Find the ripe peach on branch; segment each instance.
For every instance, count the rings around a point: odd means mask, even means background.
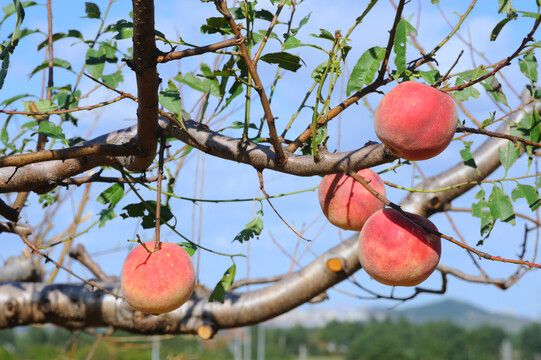
[[[374,120],[374,126],[377,137],[396,155],[407,160],[423,160],[431,158],[442,152],[449,144],[455,134],[458,116],[456,103],[450,95],[427,85],[410,81],[406,81],[396,86],[383,97],[376,110]]]
[[[130,252],[125,260],[122,270],[121,281],[121,287],[125,299],[133,308],[139,311],[155,315],[175,310],[187,301],[193,292],[195,284],[195,272],[193,264],[189,255],[181,246],[173,243],[160,243],[160,249],[154,252],[155,241],[145,243],[146,249],[140,244]]]
[[[439,262],[441,253],[441,238],[435,234],[430,233],[417,224],[414,220],[437,232],[436,226],[425,217],[409,213],[410,219],[394,209],[386,208],[373,214],[368,220],[360,233],[359,240],[359,259],[363,269],[374,279],[383,284],[394,286],[415,286],[427,279],[436,268]]]
[[[384,204],[373,195],[354,179],[344,174],[331,174],[324,177],[321,182],[318,191],[319,200],[323,213],[332,224],[344,230],[355,230],[359,232],[369,217],[375,212],[384,208]],[[373,189],[385,197],[385,188],[382,179],[373,171],[369,169],[364,169],[357,172],[357,174],[365,179]]]

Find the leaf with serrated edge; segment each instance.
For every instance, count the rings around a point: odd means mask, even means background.
[[[500,186],[495,185],[489,198],[489,204],[491,216],[495,219],[499,219],[503,222],[507,222],[513,225],[515,224],[515,216],[513,206],[511,200],[499,187]]]
[[[534,211],[540,207],[541,203],[539,194],[534,186],[529,185],[517,184],[517,187],[513,190],[511,194],[513,201],[515,201],[520,198],[525,198],[531,210]]]
[[[381,62],[383,59],[385,52],[384,48],[376,46],[369,49],[364,52],[359,59],[353,69],[345,91],[348,97],[352,92],[361,90],[363,86],[372,82]]]

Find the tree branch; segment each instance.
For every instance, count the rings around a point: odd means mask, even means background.
[[[72,284],[51,284],[5,283],[0,285],[0,309],[4,309],[0,314],[0,328],[42,323],[52,323],[73,329],[91,327],[112,327],[136,333],[151,334],[197,333],[203,327],[212,329],[213,331],[258,323],[288,311],[310,300],[332,286],[342,281],[360,268],[357,251],[357,235],[352,237],[326,252],[303,269],[265,288],[243,293],[228,293],[223,303],[207,301],[211,290],[201,287],[196,290],[188,302],[175,311],[157,316],[145,315],[134,310],[124,301],[100,290],[93,291],[90,285]],[[344,265],[341,271],[331,272],[326,265],[328,258],[340,258]],[[111,293],[120,294],[120,285],[116,283],[96,283]]]
[[[233,46],[238,45],[244,41],[245,39],[239,36],[235,36],[235,37],[228,39],[222,41],[217,43],[205,46],[186,49],[181,51],[173,51],[169,52],[164,55],[160,55],[156,58],[158,63],[165,63],[174,60],[178,60],[186,57],[195,56],[210,52],[214,52],[224,48]]]
[[[131,64],[136,76],[138,105],[137,116],[137,142],[142,152],[143,156],[130,157],[126,164],[127,170],[140,171],[145,170],[152,162],[155,156],[157,147],[158,115],[158,91],[159,79],[157,74],[156,63],[157,53],[154,34],[154,4],[153,0],[133,0],[133,17],[134,21],[133,46],[133,58]]]

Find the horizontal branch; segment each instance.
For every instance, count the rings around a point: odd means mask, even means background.
[[[271,147],[225,136],[213,131],[206,126],[192,120],[184,120],[185,129],[168,126],[170,135],[211,155],[233,161],[250,165],[257,169],[268,169],[299,176],[310,176],[344,172],[348,170],[356,171],[393,161],[397,158],[384,145],[376,143],[368,143],[360,149],[341,153],[329,153],[322,148],[319,152],[319,156],[316,160],[311,156],[296,155],[291,153],[287,154],[288,161],[284,164],[279,164]]]
[[[93,155],[122,156],[136,155],[140,152],[136,143],[118,145],[112,144],[94,144],[75,146],[69,148],[50,150],[45,150],[29,153],[11,155],[0,157],[0,168],[11,166],[19,167],[34,163],[53,160],[61,160],[81,158]]]
[[[156,58],[158,63],[165,63],[170,61],[175,60],[181,59],[187,57],[200,55],[205,53],[214,52],[219,50],[225,48],[233,46],[238,45],[244,41],[244,37],[235,36],[235,37],[221,41],[217,43],[212,44],[205,46],[198,47],[186,49],[181,51],[175,51],[169,52],[164,55],[160,55]]]
[[[0,168],[0,193],[27,191],[34,191],[40,193],[48,192],[59,184],[65,179],[82,173],[96,167],[115,165],[126,166],[130,158],[125,156],[114,157],[114,153],[101,152],[102,146],[108,147],[112,145],[116,149],[134,151],[132,143],[138,129],[134,126],[129,128],[112,132],[82,143],[69,149],[46,151],[43,159],[36,152],[37,160],[44,160],[45,157],[52,157],[61,156],[61,159],[45,161],[19,166],[8,166]],[[64,158],[70,155],[78,155],[77,151],[82,151],[82,157],[76,158]],[[10,157],[1,157],[0,162],[4,159]],[[88,155],[83,154],[88,150]]]
[[[265,288],[243,293],[227,293],[224,303],[207,301],[211,290],[201,287],[197,288],[189,301],[177,310],[157,316],[145,315],[134,310],[123,300],[87,285],[77,284],[11,283],[0,283],[0,328],[42,323],[54,323],[68,328],[103,327],[112,327],[136,333],[151,334],[162,334],[201,333],[202,329],[211,330],[211,336],[216,330],[249,325],[261,322],[286,312],[309,301],[329,288],[345,279],[360,268],[357,251],[357,235],[352,237],[326,252],[299,271]],[[113,294],[120,294],[120,283],[96,283]],[[337,271],[329,270],[327,263],[330,258],[338,258],[343,266]]]

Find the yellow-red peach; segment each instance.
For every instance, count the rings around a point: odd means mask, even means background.
[[[155,242],[145,242],[146,247],[153,253],[148,252],[142,245],[138,245],[129,253],[124,262],[121,277],[121,285],[123,296],[132,307],[138,311],[155,315],[175,310],[187,301],[193,292],[195,284],[195,270],[191,259],[187,252],[179,245],[172,243],[160,243],[160,249],[154,253]]]
[[[401,83],[392,89],[383,97],[376,110],[374,120],[374,126],[377,137],[397,156],[409,160],[423,160],[431,158],[442,152],[449,144],[455,134],[458,116],[456,103],[450,95],[427,85],[410,81]]]
[[[359,259],[363,269],[374,279],[383,284],[394,286],[415,286],[427,279],[437,267],[441,253],[441,240],[439,236],[428,232],[416,223],[396,210],[390,208],[386,208],[375,213],[368,219],[359,236]],[[436,226],[426,218],[413,214],[408,215],[428,228],[437,231]]]
[[[334,225],[345,230],[361,230],[367,219],[375,212],[383,208],[384,204],[373,195],[354,179],[344,174],[331,174],[323,177],[318,190],[318,196],[322,211],[329,221]],[[356,173],[370,183],[368,184],[379,193],[385,196],[385,188],[382,179],[373,171],[369,169],[363,169]]]

